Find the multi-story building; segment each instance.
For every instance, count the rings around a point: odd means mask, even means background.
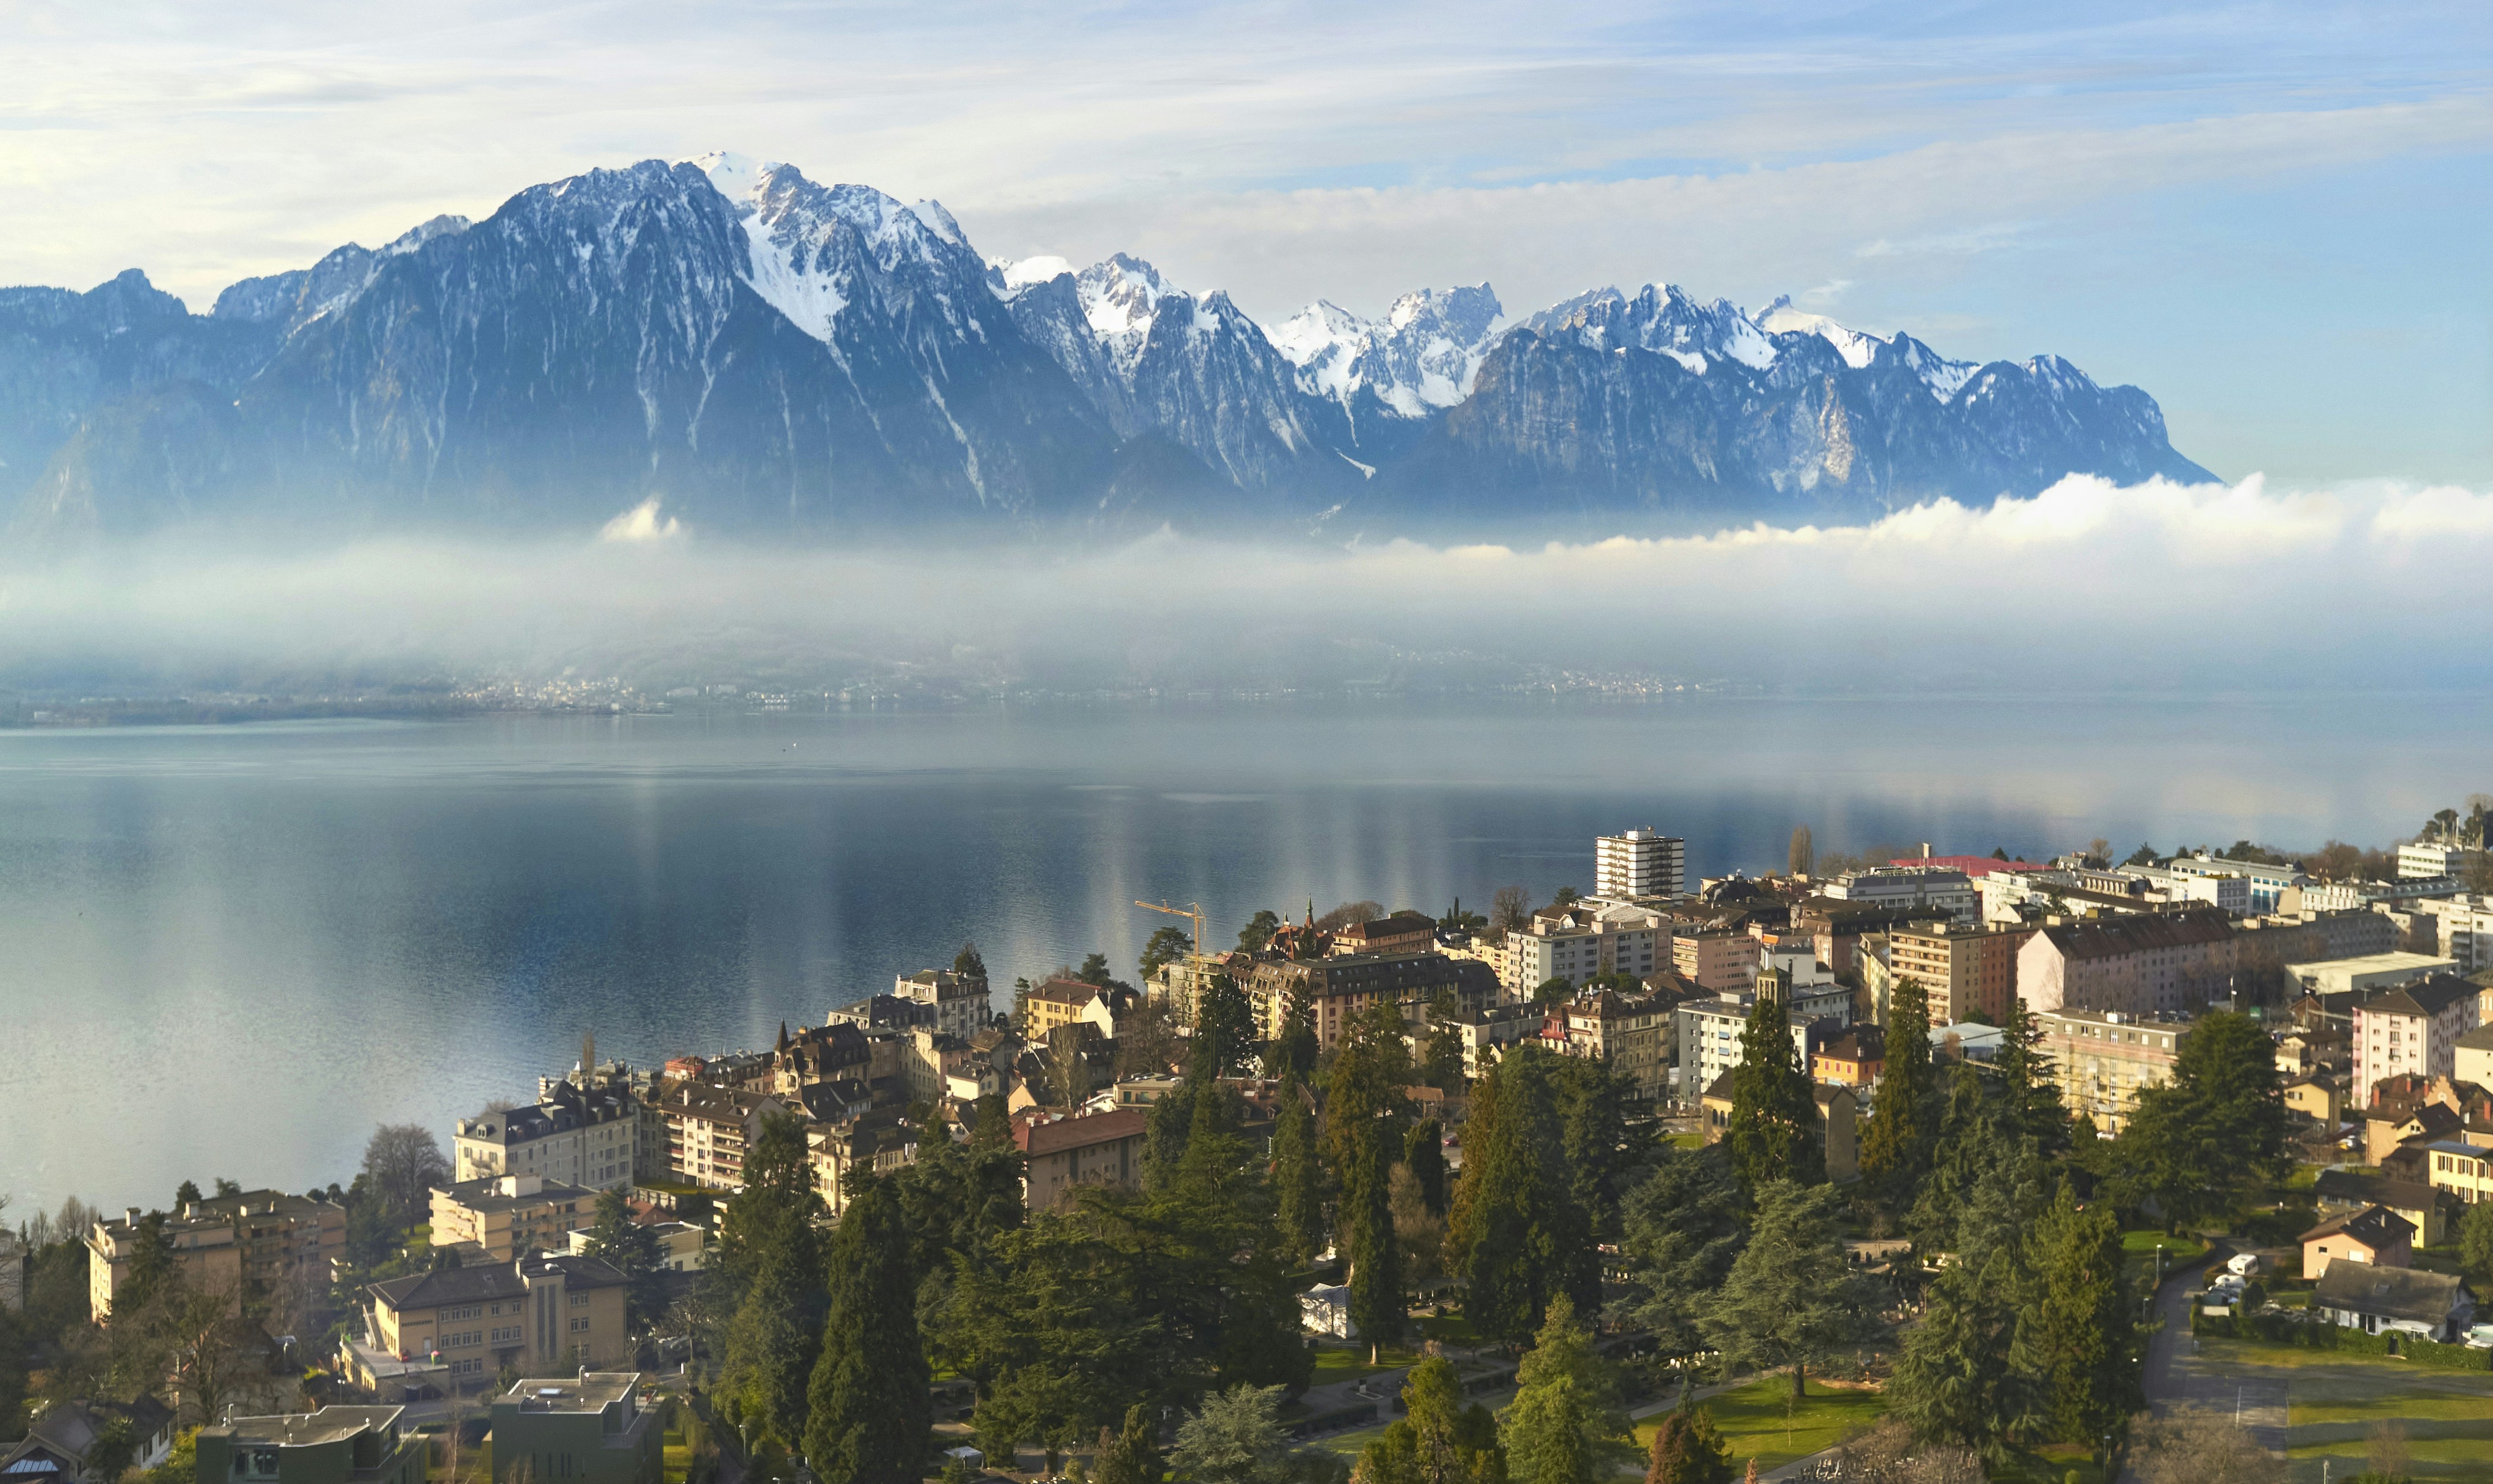
[[[2279,963],[2324,961],[2393,952],[2402,940],[2402,929],[2386,913],[2364,909],[2321,910],[2307,907],[2292,911],[2280,911],[2237,924],[2244,936],[2240,951],[2245,954],[2261,954]]]
[[[2037,1048],[2046,1060],[2071,1112],[2090,1117],[2099,1133],[2118,1134],[2136,1110],[2139,1090],[2170,1082],[2178,1053],[2190,1034],[2190,1021],[2177,1017],[2134,1017],[2119,1012],[2062,1010],[2036,1013],[2036,1025],[2042,1037]]]
[[[233,1227],[247,1296],[272,1294],[293,1284],[307,1283],[324,1291],[332,1280],[332,1262],[344,1254],[346,1212],[341,1203],[264,1189],[204,1198],[185,1205],[179,1214],[185,1221],[225,1221]]]
[[[2194,902],[2214,908],[2232,916],[2245,916],[2253,911],[2253,884],[2245,877],[2229,874],[2203,874],[2154,866],[2120,867],[2118,873],[2145,884],[2144,897],[2148,901],[2170,903]]]
[[[626,1317],[626,1279],[614,1266],[592,1257],[534,1255],[512,1261],[444,1268],[367,1286],[366,1328],[372,1348],[403,1360],[436,1356],[450,1385],[466,1388],[488,1381],[507,1366],[526,1372],[606,1367],[628,1362],[632,1351]]]
[[[1437,929],[1435,921],[1424,914],[1410,911],[1397,911],[1386,917],[1335,929],[1328,951],[1336,954],[1375,954],[1420,953],[1433,950]]]
[[[604,1082],[586,1087],[560,1080],[536,1105],[484,1113],[454,1125],[453,1174],[458,1183],[520,1173],[597,1189],[630,1186],[639,1164],[640,1107],[629,1086]]]
[[[1595,895],[1625,900],[1649,896],[1677,896],[1685,891],[1685,840],[1661,834],[1650,827],[1629,829],[1620,835],[1596,837]]]
[[[1672,930],[1665,915],[1629,904],[1592,900],[1540,909],[1523,929],[1509,932],[1502,947],[1499,981],[1509,994],[1522,997],[1549,979],[1562,978],[1579,986],[1600,974],[1621,974],[1640,980],[1671,965]]]
[[[506,1175],[434,1188],[431,1193],[431,1243],[437,1249],[464,1242],[475,1244],[496,1261],[510,1261],[531,1251],[564,1249],[570,1232],[594,1225],[597,1192],[585,1187],[530,1175]]]
[[[2403,881],[2458,878],[2466,867],[2483,857],[2483,852],[2451,844],[2433,842],[2416,842],[2399,847],[2396,858],[2399,878]]]
[[[1680,1002],[1675,1008],[1679,1100],[1688,1104],[1744,1060],[1742,1039],[1758,993],[1779,992],[1779,976],[1762,976],[1759,990]],[[1787,991],[1787,1013],[1798,1066],[1812,1067],[1816,1051],[1852,1025],[1854,996],[1841,984],[1828,984]]]
[[[1981,919],[1982,899],[1970,877],[1962,869],[1916,866],[1890,866],[1849,872],[1823,886],[1824,896],[1864,905],[1929,911],[1969,923]]]
[[[1757,939],[1745,926],[1712,925],[1691,929],[1682,925],[1670,930],[1671,964],[1678,974],[1701,989],[1716,993],[1746,991],[1753,984],[1757,966]]]
[[[2459,966],[2454,959],[2407,952],[2387,952],[2337,959],[2286,962],[2282,968],[2307,990],[2323,996],[2349,994],[2363,995],[2443,975],[2457,974]]]
[[[2467,980],[2444,975],[2372,995],[2355,1006],[2353,1033],[2354,1082],[2357,1101],[2368,1103],[2373,1086],[2383,1079],[2407,1074],[2428,1078],[2453,1074],[2457,1041],[2479,1025],[2479,987]]]
[[[1251,973],[1255,959],[1250,954],[1235,950],[1208,954],[1184,954],[1162,965],[1144,987],[1147,1001],[1165,1007],[1174,1025],[1190,1034],[1203,996],[1223,980],[1240,984]]]
[[[189,1286],[201,1292],[231,1292],[238,1313],[243,1296],[244,1254],[233,1223],[228,1217],[170,1214],[162,1216],[162,1240],[170,1247],[176,1269]],[[99,1221],[85,1236],[89,1255],[91,1321],[106,1323],[116,1295],[125,1288],[144,1225],[156,1220],[131,1206],[120,1222]]]
[[[1916,981],[1928,993],[1933,1023],[1950,1023],[1969,1018],[1979,1012],[1994,1024],[2005,1024],[2016,998],[2018,953],[2037,929],[2020,926],[1967,926],[1952,924],[1900,927],[1889,932],[1887,967],[1892,977]]]
[[[1545,1022],[1546,1013],[1541,1006],[1522,1004],[1502,1004],[1487,1008],[1458,1011],[1451,1021],[1464,1047],[1464,1071],[1467,1077],[1476,1079],[1493,1066],[1506,1047],[1537,1036]]]
[[[1882,1075],[1885,1045],[1883,1028],[1874,1025],[1856,1025],[1820,1045],[1812,1054],[1810,1072],[1813,1080],[1828,1086],[1864,1087],[1872,1085]]]
[[[2202,910],[2133,915],[2047,924],[2027,940],[2018,953],[2017,995],[2030,1011],[2117,1011],[2129,1015],[2191,1014],[2230,994],[2237,958],[2237,936],[2222,915]]]
[[[985,978],[941,969],[928,969],[896,979],[892,994],[897,998],[935,1010],[935,1027],[966,1041],[991,1019],[989,987]]]
[[[1082,1186],[1094,1185],[1131,1189],[1139,1184],[1148,1116],[1146,1110],[1121,1109],[1058,1119],[1016,1123],[1013,1137],[1026,1158],[1024,1185],[1026,1208],[1037,1212],[1071,1200]]]
[[[923,1005],[887,994],[877,994],[849,1005],[832,1008],[826,1015],[826,1024],[848,1024],[867,1032],[885,1029],[902,1029],[936,1025],[938,1011],[936,1006]]]
[[[200,1427],[195,1436],[196,1479],[202,1484],[425,1484],[429,1444],[412,1426],[401,1427],[403,1408],[329,1406],[312,1413],[231,1418]]]
[[[1015,1028],[1027,1039],[1035,1043],[1043,1041],[1052,1029],[1087,1021],[1098,1027],[1102,1036],[1114,1035],[1114,1007],[1106,990],[1081,981],[1054,978],[1032,987],[1024,997],[1022,1008],[1025,1023]]]
[[[2239,908],[2226,908],[2243,915],[2277,912],[2284,893],[2305,887],[2309,880],[2295,864],[2257,863],[2198,855],[2177,857],[2166,863],[2164,869],[2179,877],[2241,881],[2248,904]]]
[[[1452,994],[1458,1009],[1484,1009],[1500,1001],[1498,977],[1486,964],[1431,953],[1420,954],[1330,956],[1308,960],[1266,960],[1256,964],[1244,987],[1261,1035],[1271,1039],[1283,1027],[1293,999],[1304,995],[1311,1007],[1319,1046],[1328,1050],[1337,1048],[1351,1022],[1378,1003],[1397,1006],[1406,1023],[1417,1023],[1441,990]]]
[[[897,1110],[875,1110],[827,1127],[817,1127],[807,1130],[808,1158],[816,1192],[834,1221],[846,1212],[854,1176],[864,1172],[885,1175],[916,1163],[918,1134]],[[932,1136],[946,1137],[939,1129]]]
[[[2434,1190],[2447,1190],[2470,1205],[2493,1198],[2493,1149],[2457,1140],[2438,1140],[2426,1145],[2428,1182]]]
[[[783,1021],[770,1055],[770,1067],[764,1087],[783,1099],[797,1099],[809,1088],[820,1084],[844,1081],[870,1082],[875,1075],[898,1071],[896,1055],[890,1067],[876,1066],[876,1038],[852,1020],[835,1019],[823,1026],[802,1028],[792,1034]]]
[[[741,1189],[744,1153],[759,1136],[764,1118],[792,1111],[789,1103],[770,1095],[688,1082],[667,1084],[649,1104],[658,1123],[653,1178],[731,1192]]]
[[[1652,993],[1626,994],[1607,989],[1584,994],[1552,1009],[1548,1019],[1563,1029],[1563,1036],[1550,1047],[1564,1054],[1607,1061],[1613,1073],[1628,1079],[1640,1099],[1659,1101],[1668,1096],[1669,1060],[1667,1053],[1673,1018],[1668,1001]]]
[[[491,1404],[490,1414],[496,1473],[506,1479],[523,1466],[536,1481],[576,1481],[580,1484],[662,1484],[664,1473],[664,1429],[657,1413],[641,1408],[637,1396],[642,1378],[637,1372],[581,1372],[521,1380]]]
[[[2428,921],[2440,954],[2453,961],[2463,974],[2493,967],[2493,896],[2475,893],[2461,893],[2427,899],[2412,903],[2406,915],[2411,924]],[[2367,915],[2389,921],[2387,912],[2375,912]]]

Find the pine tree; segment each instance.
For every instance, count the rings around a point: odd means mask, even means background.
[[[1527,1045],[1509,1052],[1477,1086],[1465,1134],[1465,1164],[1449,1221],[1449,1256],[1455,1270],[1465,1276],[1464,1314],[1477,1332],[1506,1343],[1519,1343],[1538,1327],[1553,1295],[1582,1293],[1588,1274],[1597,1287],[1599,1257],[1588,1222],[1576,1199],[1549,1075],[1550,1054]]]
[[[2027,1261],[2035,1277],[2036,1299],[2027,1318],[2056,1434],[2064,1440],[2091,1444],[2119,1429],[2144,1406],[2134,1305],[2129,1289],[2118,1218],[2108,1206],[2081,1209],[2065,1183],[2049,1212],[2034,1226]]]
[[[1930,1053],[1927,992],[1915,980],[1899,979],[1892,993],[1884,1042],[1884,1062],[1874,1110],[1861,1138],[1859,1161],[1862,1176],[1872,1189],[1892,1203],[1907,1202],[1927,1166],[1935,1129],[1936,1082]]]
[[[1704,1347],[1697,1319],[1706,1301],[1720,1288],[1748,1235],[1747,1201],[1721,1144],[1689,1149],[1665,1144],[1657,1153],[1652,1173],[1629,1195],[1622,1210],[1621,1252],[1630,1273],[1631,1292],[1621,1305],[1629,1319],[1650,1331],[1667,1353],[1687,1353]]]
[[[1517,1395],[1506,1416],[1504,1434],[1512,1478],[1541,1484],[1592,1484],[1608,1478],[1635,1456],[1627,1416],[1618,1409],[1615,1380],[1608,1366],[1593,1353],[1587,1334],[1577,1322],[1573,1303],[1563,1295],[1552,1300],[1534,1346],[1517,1370]]]
[[[627,1323],[637,1333],[654,1323],[667,1305],[663,1248],[655,1231],[635,1222],[626,1191],[618,1186],[599,1193],[586,1249],[586,1254],[614,1265],[626,1278]]]
[[[1657,1429],[1652,1445],[1645,1484],[1728,1484],[1733,1474],[1727,1446],[1714,1425],[1710,1408],[1682,1408],[1665,1415]]]
[[[1997,1110],[1980,1074],[1969,1064],[1959,1064],[1949,1080],[1940,1130],[1928,1169],[1906,1226],[1917,1253],[1926,1258],[1959,1250],[1958,1223],[1982,1176],[2012,1139],[1999,1126]]]
[[[1313,1117],[1305,1089],[1295,1073],[1282,1079],[1274,1142],[1276,1217],[1281,1248],[1293,1262],[1309,1262],[1325,1246],[1323,1202]]]
[[[820,1345],[826,1297],[821,1249],[814,1222],[820,1206],[813,1190],[801,1123],[785,1115],[767,1117],[746,1157],[744,1188],[726,1204],[713,1281],[730,1310],[720,1388],[785,1445],[801,1438],[807,1410],[807,1391]]]
[[[1424,1360],[1409,1373],[1402,1393],[1405,1414],[1392,1423],[1362,1454],[1355,1475],[1364,1484],[1504,1484],[1504,1460],[1495,1420],[1481,1404],[1464,1402],[1460,1379],[1452,1363],[1440,1356]]]
[[[1147,1407],[1139,1403],[1127,1408],[1122,1430],[1109,1444],[1100,1449],[1092,1484],[1160,1484],[1164,1467],[1158,1451],[1156,1432]]]
[[[1440,988],[1430,1002],[1428,1013],[1430,1028],[1420,1081],[1451,1094],[1460,1093],[1465,1085],[1465,1049],[1457,1019],[1460,1008],[1452,988]]]
[[[1305,1080],[1315,1070],[1320,1048],[1314,1026],[1312,1001],[1304,986],[1294,986],[1290,992],[1280,1032],[1266,1049],[1265,1071],[1267,1076],[1285,1077],[1294,1075]]]
[[[2038,1423],[2048,1401],[2040,1389],[2034,1328],[2025,1316],[2032,1301],[2033,1283],[2021,1241],[2039,1202],[2032,1162],[2010,1140],[1982,1170],[1956,1223],[1958,1240],[1951,1259],[1932,1286],[1926,1317],[1909,1331],[1889,1388],[1892,1408],[1924,1442],[1971,1448],[1996,1462],[2005,1457],[2009,1434]]]
[[[851,1201],[828,1246],[828,1311],[809,1392],[809,1412],[803,1434],[807,1464],[823,1484],[914,1484],[921,1477],[933,1418],[929,1399],[929,1371],[915,1311],[909,1235],[895,1192],[887,1181],[871,1178]]]
[[[1726,1372],[1744,1366],[1760,1371],[1788,1366],[1792,1399],[1804,1400],[1807,1369],[1849,1350],[1873,1326],[1875,1303],[1847,1263],[1835,1214],[1842,1201],[1835,1188],[1773,1181],[1757,1189],[1756,1220],[1750,1241],[1732,1264],[1723,1286],[1700,1315],[1700,1326],[1722,1356]]]
[[[1234,1075],[1248,1066],[1257,1043],[1252,1012],[1242,988],[1226,975],[1216,975],[1199,998],[1190,1042],[1189,1072],[1200,1070],[1215,1077]]]
[[[2013,1003],[2003,1028],[2002,1047],[1996,1061],[2004,1096],[2004,1122],[2018,1134],[2033,1141],[2041,1153],[2054,1156],[2070,1148],[2070,1121],[2057,1082],[2051,1077],[2051,1062],[2039,1049],[2043,1034],[2034,1015],[2021,1000]]]
[[[1734,1165],[1746,1186],[1754,1191],[1773,1179],[1817,1184],[1825,1178],[1819,1116],[1809,1076],[1792,1041],[1788,1014],[1781,995],[1759,994],[1742,1035],[1742,1060],[1732,1073],[1733,1103],[1727,1138]]]
[[[1170,1188],[1183,1165],[1193,1125],[1196,1100],[1210,1078],[1207,1062],[1195,1062],[1188,1066],[1188,1074],[1152,1105],[1146,1122],[1142,1173],[1144,1190],[1157,1192]]]

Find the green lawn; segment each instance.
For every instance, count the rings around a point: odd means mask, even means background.
[[[2418,1439],[2408,1443],[2414,1468],[2409,1477],[2418,1483],[2428,1480],[2482,1480],[2487,1477],[2486,1443],[2476,1439]],[[2366,1445],[2361,1439],[2343,1442],[2289,1447],[2288,1456],[2296,1484],[2317,1484],[2324,1477],[2320,1462],[2326,1458],[2335,1465],[2328,1476],[2341,1482],[2363,1470]]]
[[[1807,1385],[1807,1400],[1792,1410],[1787,1434],[1785,1407],[1790,1384],[1785,1377],[1769,1377],[1721,1394],[1700,1405],[1709,1407],[1728,1447],[1735,1471],[1754,1457],[1761,1473],[1830,1447],[1850,1432],[1872,1424],[1885,1408],[1884,1396],[1879,1392],[1827,1387],[1814,1380]],[[1663,1414],[1658,1414],[1637,1425],[1636,1436],[1640,1448],[1648,1450]]]
[[[680,1432],[671,1431],[664,1434],[663,1459],[663,1478],[670,1484],[680,1484],[686,1475],[690,1461],[690,1449],[685,1443]]]
[[[2168,1267],[2185,1264],[2208,1251],[2206,1245],[2190,1237],[2169,1235],[2159,1229],[2148,1228],[2124,1232],[2122,1236],[2123,1251],[2129,1255],[2151,1257],[2160,1247],[2168,1253]]]
[[[1414,1365],[1419,1357],[1413,1350],[1392,1347],[1383,1348],[1379,1364],[1370,1364],[1368,1347],[1329,1344],[1318,1347],[1315,1352],[1315,1368],[1311,1384],[1320,1385],[1361,1378],[1367,1376]]]
[[[1444,1317],[1425,1317],[1416,1318],[1413,1322],[1423,1340],[1434,1340],[1445,1346],[1458,1348],[1473,1348],[1483,1343],[1473,1330],[1467,1318],[1457,1314]]]

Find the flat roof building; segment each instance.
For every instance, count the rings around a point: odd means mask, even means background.
[[[1650,826],[1627,830],[1619,835],[1596,837],[1595,895],[1615,898],[1680,895],[1685,890],[1685,842],[1679,837],[1662,835]]]
[[[506,1479],[523,1463],[539,1481],[578,1480],[585,1484],[663,1484],[663,1433],[654,1413],[639,1406],[640,1373],[583,1371],[575,1375],[523,1379],[493,1401],[490,1411],[496,1473]]]

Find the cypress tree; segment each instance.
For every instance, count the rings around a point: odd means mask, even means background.
[[[1506,1343],[1520,1343],[1538,1327],[1553,1295],[1577,1292],[1585,1270],[1599,1274],[1590,1229],[1574,1197],[1548,1078],[1549,1053],[1521,1045],[1507,1054],[1478,1085],[1465,1134],[1465,1163],[1449,1224],[1449,1261],[1465,1276],[1464,1314],[1478,1332]]]
[[[1431,1028],[1427,1043],[1421,1081],[1449,1093],[1460,1093],[1465,1081],[1465,1062],[1464,1045],[1456,1022],[1459,1006],[1452,989],[1440,988],[1430,1002],[1428,1015]]]
[[[722,1391],[736,1399],[747,1416],[761,1418],[768,1436],[790,1444],[802,1437],[808,1403],[807,1390],[819,1350],[826,1296],[821,1248],[814,1222],[820,1203],[813,1192],[801,1124],[791,1116],[767,1117],[745,1161],[746,1186],[729,1201],[722,1218],[716,1281],[732,1304],[723,1359]]]
[[[1736,1170],[1752,1191],[1775,1179],[1817,1185],[1825,1179],[1819,1118],[1811,1082],[1792,1041],[1787,1011],[1781,995],[1759,994],[1742,1035],[1742,1061],[1733,1071],[1733,1104],[1727,1139]]]
[[[2133,1303],[2126,1279],[2118,1221],[2108,1206],[2081,1210],[2065,1183],[2049,1212],[2035,1225],[2027,1258],[2035,1277],[2036,1301],[2027,1317],[2056,1433],[2064,1440],[2094,1444],[2144,1407]]]
[[[1199,999],[1190,1043],[1189,1072],[1199,1071],[1214,1077],[1232,1075],[1249,1065],[1257,1042],[1252,1013],[1243,989],[1226,974],[1215,976]]]
[[[1892,995],[1886,1028],[1884,1061],[1874,1110],[1861,1138],[1859,1161],[1864,1180],[1890,1201],[1907,1200],[1927,1166],[1933,1132],[1936,1082],[1930,1055],[1927,993],[1915,980],[1900,979]]]
[[[1959,1222],[1985,1172],[2007,1152],[2013,1141],[2000,1130],[1996,1108],[1981,1076],[1970,1064],[1959,1064],[1949,1080],[1938,1140],[1906,1227],[1918,1254],[1926,1257],[1960,1250]]]
[[[1282,1078],[1274,1145],[1277,1222],[1282,1249],[1294,1262],[1309,1262],[1324,1246],[1325,1227],[1313,1115],[1299,1076],[1294,1072]]]
[[[1160,1484],[1164,1467],[1157,1448],[1156,1432],[1147,1407],[1138,1403],[1128,1408],[1125,1416],[1123,1430],[1099,1453],[1093,1484]]]
[[[1398,1252],[1391,1218],[1390,1173],[1401,1144],[1397,1127],[1409,1070],[1397,1006],[1379,1004],[1356,1021],[1331,1075],[1325,1136],[1340,1193],[1340,1226],[1350,1262],[1351,1317],[1363,1336],[1377,1346],[1398,1339],[1406,1320]]]
[[[829,1244],[828,1312],[809,1393],[810,1409],[803,1435],[808,1465],[824,1484],[914,1484],[921,1477],[932,1420],[928,1367],[914,1308],[915,1286],[908,1229],[890,1182],[870,1178],[851,1203]]]
[[[1143,1188],[1156,1193],[1172,1187],[1184,1163],[1195,1117],[1195,1105],[1210,1076],[1204,1061],[1189,1062],[1186,1075],[1152,1105],[1147,1119],[1143,1156]]]
[[[1279,1033],[1267,1048],[1265,1064],[1267,1076],[1284,1077],[1294,1075],[1305,1080],[1315,1069],[1320,1049],[1314,1026],[1312,1002],[1303,986],[1294,986],[1290,993]]]
[[[1404,1137],[1403,1162],[1410,1169],[1425,1204],[1432,1215],[1443,1216],[1447,1210],[1446,1165],[1444,1156],[1442,1125],[1438,1119],[1430,1118],[1415,1122]]]

